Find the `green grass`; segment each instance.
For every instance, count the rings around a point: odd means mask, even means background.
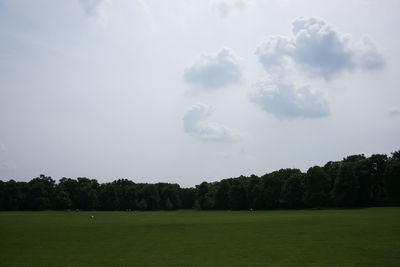
[[[263,211],[204,211],[106,212],[0,212],[0,266],[400,266],[400,207],[338,210]],[[89,215],[95,215],[96,219],[90,219]]]

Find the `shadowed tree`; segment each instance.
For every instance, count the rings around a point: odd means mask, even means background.
[[[287,168],[289,169],[281,169],[265,175],[261,177],[262,196],[264,204],[264,208],[271,209],[277,208],[283,206],[284,206],[284,201],[282,191],[285,181],[294,175],[301,174],[301,171],[298,169],[293,169]]]
[[[71,208],[72,204],[72,202],[71,200],[68,192],[63,190],[58,190],[57,189],[56,194],[54,201],[54,207],[59,210],[62,210]]]
[[[332,191],[332,198],[336,206],[350,207],[359,205],[359,196],[360,186],[356,171],[358,162],[364,159],[364,155],[356,155],[348,157],[342,161],[338,177],[335,182],[334,187]]]
[[[305,176],[304,185],[305,190],[304,197],[304,202],[307,206],[312,207],[320,207],[327,206],[329,202],[329,190],[330,184],[328,175],[325,173],[324,169],[318,166],[310,167]]]
[[[244,182],[242,177],[239,179],[234,179],[228,193],[229,203],[231,209],[248,209],[250,208],[249,201],[246,190],[246,185]]]
[[[142,198],[138,203],[137,206],[139,210],[146,210],[148,209],[146,200]]]
[[[95,209],[98,205],[98,193],[99,185],[97,181],[93,179],[92,180],[85,177],[80,177],[82,178],[77,178],[78,183],[76,203],[78,208],[81,209],[90,210]]]
[[[230,186],[228,181],[227,180],[223,180],[218,183],[218,187],[215,196],[215,208],[218,209],[228,209],[229,207],[229,194]]]
[[[29,208],[35,210],[40,210],[52,208],[51,204],[53,200],[53,194],[55,182],[51,177],[47,177],[44,175],[40,175],[40,177],[35,178],[30,181],[29,184],[30,189],[27,198],[29,204]]]
[[[141,198],[145,200],[147,205],[147,209],[151,210],[155,210],[159,208],[159,195],[156,186],[153,184],[145,184],[142,189],[140,193]]]
[[[133,184],[129,185],[127,185],[124,191],[122,200],[121,201],[121,208],[124,209],[130,209],[132,210],[137,209],[138,195],[138,191],[135,185]]]
[[[179,192],[180,188],[178,184],[158,183],[157,186],[160,198],[160,208],[169,210],[174,209],[178,209],[181,205],[181,201]]]
[[[29,182],[16,182],[12,180],[5,182],[0,181],[0,210],[7,210],[30,209],[34,210],[51,209],[85,209],[128,210],[132,209],[151,210],[162,209],[167,210],[183,208],[214,209],[265,209],[284,208],[319,207],[332,205],[346,207],[391,204],[389,205],[400,205],[400,151],[396,151],[390,156],[376,154],[367,158],[363,155],[353,155],[336,162],[329,162],[322,167],[316,166],[309,169],[305,175],[298,169],[281,169],[259,177],[252,175],[248,177],[242,176],[210,183],[204,182],[194,188],[182,188],[177,184],[160,183],[154,184],[137,184],[127,179],[119,179],[109,183],[100,184],[95,180],[82,177],[76,179],[62,178],[57,185],[53,179],[44,175],[33,179]]]
[[[57,184],[57,189],[59,192],[63,191],[67,192],[71,201],[71,208],[73,209],[77,209],[78,207],[78,198],[79,193],[78,189],[79,185],[77,181],[74,179],[67,178],[63,177],[64,178],[60,179],[58,186]]]
[[[335,161],[337,162],[330,161],[329,162],[325,164],[323,168],[326,174],[328,175],[330,184],[329,185],[330,190],[328,191],[332,191],[333,188],[336,180],[339,174],[341,163],[342,162]]]
[[[21,198],[19,188],[18,190],[17,182],[13,180],[4,183],[2,198],[3,206],[5,210],[17,210],[19,207]]]
[[[305,176],[302,172],[297,174],[291,175],[285,182],[283,186],[282,193],[282,199],[284,200],[285,206],[285,207],[292,208],[300,208],[304,207],[303,196],[304,198],[304,184]]]
[[[117,210],[119,206],[119,199],[117,194],[116,185],[112,183],[102,184],[100,191],[100,205],[102,209],[109,210]]]
[[[194,206],[196,199],[196,189],[194,188],[182,188],[180,191],[180,197],[182,201],[182,205],[181,208],[186,209],[190,209],[194,208]]]
[[[5,209],[4,206],[3,201],[4,203],[4,190],[5,184],[4,182],[0,180],[0,210],[4,210]]]
[[[386,167],[384,174],[384,180],[387,192],[387,203],[392,204],[396,204],[396,205],[400,204],[400,151],[395,151],[392,155]]]
[[[213,206],[213,201],[214,200],[210,199],[210,194],[208,194],[209,190],[209,184],[206,182],[202,182],[200,185],[196,186],[197,192],[197,198],[200,210],[201,209],[211,209]]]

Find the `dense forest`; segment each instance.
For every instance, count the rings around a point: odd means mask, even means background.
[[[0,210],[43,210],[47,209],[64,210],[162,210],[185,209],[221,210],[228,209],[266,209],[289,208],[357,207],[387,205],[400,205],[400,150],[389,155],[377,154],[367,157],[363,155],[353,155],[345,158],[341,161],[329,162],[322,167],[318,166],[311,167],[305,174],[298,169],[283,169],[266,174],[260,177],[255,175],[232,178],[210,183],[204,182],[192,188],[182,188],[177,184],[159,183],[153,184],[135,183],[127,179],[121,179],[108,183],[99,184],[97,180],[85,178],[61,178],[58,183],[50,177],[42,175],[27,182],[19,182],[12,180],[5,182],[0,180]]]

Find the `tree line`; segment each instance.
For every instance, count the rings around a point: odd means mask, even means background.
[[[60,179],[58,183],[50,177],[42,175],[27,182],[21,182],[10,180],[5,182],[0,180],[0,210],[43,210],[47,209],[62,210],[169,210],[182,209],[223,210],[268,209],[287,208],[291,209],[306,208],[341,207],[358,207],[388,205],[400,205],[400,150],[388,156],[383,154],[376,154],[366,157],[362,154],[349,156],[340,161],[331,161],[322,166],[316,166],[309,168],[306,173],[294,168],[281,169],[259,177],[255,175],[226,179],[216,182],[203,182],[193,188],[181,188],[178,184],[162,183],[151,184],[147,183],[135,183],[127,179],[119,179],[109,183],[100,183],[96,180],[83,177],[75,179],[67,178]]]

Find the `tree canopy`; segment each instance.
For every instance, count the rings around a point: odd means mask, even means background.
[[[341,207],[356,207],[400,204],[400,151],[395,151],[391,156],[376,154],[366,157],[362,155],[354,155],[346,157],[341,161],[329,162],[323,166],[312,166],[305,173],[298,169],[282,169],[260,176],[253,175],[226,179],[216,182],[203,182],[193,188],[181,188],[178,184],[162,183],[151,184],[147,183],[136,183],[127,179],[119,179],[109,183],[100,184],[97,180],[84,177],[80,177],[76,179],[62,178],[57,182],[50,177],[43,175],[32,179],[28,182],[8,181],[0,181],[0,210],[43,210],[47,209],[62,210],[163,210],[186,209],[220,210],[229,209],[235,210],[252,209],[304,208]]]

